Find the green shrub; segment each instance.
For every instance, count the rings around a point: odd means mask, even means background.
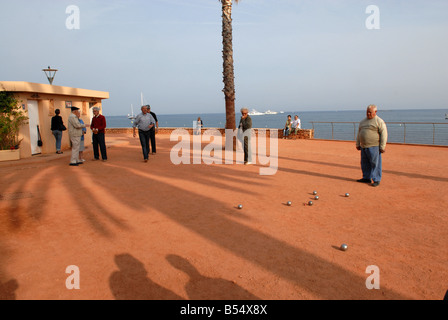
[[[19,147],[21,140],[18,139],[20,127],[27,123],[28,117],[24,115],[17,99],[14,94],[14,93],[3,90],[4,91],[0,91],[0,150],[16,149]]]

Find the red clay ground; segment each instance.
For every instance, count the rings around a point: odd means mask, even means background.
[[[138,139],[123,135],[107,135],[109,162],[93,162],[91,149],[87,150],[86,163],[79,167],[69,167],[69,150],[62,155],[39,156],[32,159],[0,164],[0,299],[233,299],[442,299],[448,287],[448,193],[447,148],[389,144],[383,159],[383,181],[377,189],[354,181],[360,177],[359,154],[352,142],[297,140],[279,140],[279,169],[274,176],[259,176],[260,165],[173,165],[170,160],[171,142],[168,135],[157,135],[158,154],[143,163]],[[366,267],[376,265],[380,272],[380,289],[366,289]],[[66,267],[76,265],[80,272],[80,290],[68,290]],[[320,197],[313,206],[304,205],[313,198],[312,190],[317,190]],[[345,253],[337,249],[344,242],[350,247]],[[242,211],[235,207],[243,203]],[[292,206],[284,205],[292,200]]]

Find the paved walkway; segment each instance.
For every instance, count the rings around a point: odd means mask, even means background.
[[[61,155],[44,155],[0,165],[0,299],[346,299],[442,299],[448,287],[446,262],[448,257],[448,172],[446,168],[448,148],[389,144],[383,160],[383,180],[377,189],[354,181],[360,177],[359,154],[352,142],[341,142],[306,140],[279,140],[278,170],[275,175],[259,175],[262,165],[216,164],[173,165],[169,154],[175,144],[167,135],[158,135],[158,153],[143,163],[138,139],[123,135],[107,135],[109,162],[91,161],[92,150],[86,150],[86,163],[78,167],[68,167],[70,150]],[[366,281],[372,269],[375,284],[381,284],[379,289],[366,289]],[[309,207],[315,189],[320,197]],[[77,283],[78,269],[80,289],[67,289]],[[345,252],[338,249],[343,242],[349,246]]]

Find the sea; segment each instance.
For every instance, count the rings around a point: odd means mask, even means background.
[[[448,109],[422,109],[378,110],[377,115],[385,121],[388,129],[389,142],[413,144],[420,144],[448,146],[448,119],[444,119],[448,113]],[[314,129],[314,139],[348,140],[352,141],[356,139],[356,135],[358,123],[366,116],[366,110],[345,110],[343,111],[286,111],[275,114],[251,115],[253,128],[278,129],[284,128],[288,115],[300,117],[302,129]],[[180,128],[193,128],[193,122],[200,116],[205,128],[225,128],[225,113],[162,114],[158,114],[156,109],[152,111],[157,113],[159,127]],[[132,127],[132,122],[126,115],[120,116],[109,116],[105,114],[108,128],[125,128]],[[237,111],[235,121],[237,126],[241,115]]]

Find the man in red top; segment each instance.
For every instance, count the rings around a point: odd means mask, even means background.
[[[94,156],[94,160],[99,160],[99,151],[100,149],[102,160],[107,162],[107,155],[105,141],[105,136],[106,120],[104,116],[99,113],[99,107],[93,107],[93,112],[94,116],[93,116],[90,128],[91,128],[93,134],[92,137]]]

